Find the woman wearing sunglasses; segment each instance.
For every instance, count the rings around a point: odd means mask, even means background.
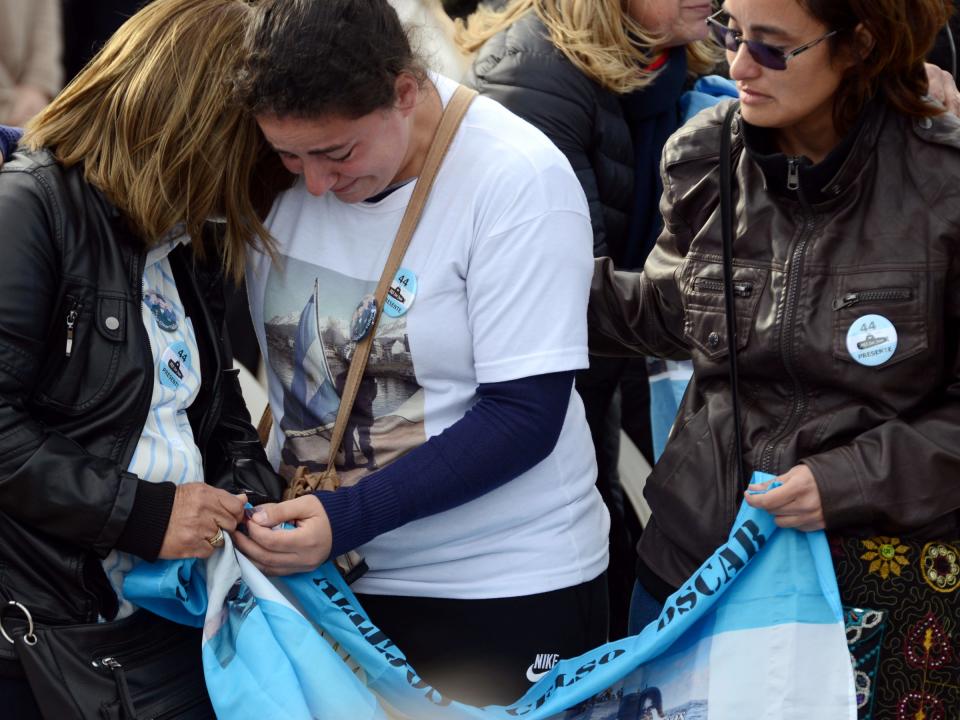
[[[876,582],[871,602],[894,598],[908,605],[903,577],[920,567],[945,603],[957,588],[956,543],[947,542],[943,564],[907,554],[909,543],[960,537],[960,265],[960,121],[926,98],[928,86],[923,60],[949,13],[946,0],[728,0],[708,24],[725,49],[741,100],[731,124],[734,279],[743,446],[735,449],[721,263],[719,152],[728,102],[701,114],[668,141],[663,158],[665,228],[641,274],[614,272],[611,260],[598,260],[590,306],[591,352],[609,355],[651,354],[692,358],[695,372],[666,449],[647,482],[646,496],[654,514],[639,543],[640,577],[631,619],[637,628],[653,617],[666,597],[723,541],[745,492],[734,469],[738,450],[748,469],[773,473],[783,486],[746,500],[773,513],[780,527],[831,531],[836,538],[864,538],[854,558]],[[892,689],[874,685],[888,703],[899,703]],[[906,630],[893,625],[887,635],[903,643]]]

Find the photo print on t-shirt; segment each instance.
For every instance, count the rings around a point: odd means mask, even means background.
[[[283,391],[283,416],[277,419],[284,436],[281,452],[280,474],[290,480],[300,466],[308,473],[319,473],[327,468],[329,445],[350,362],[357,344],[351,340],[351,324],[364,300],[375,292],[376,281],[363,280],[286,256],[279,268],[272,266],[263,298],[268,362]],[[407,332],[406,315],[395,319],[385,315],[380,321],[365,370],[335,464],[342,483],[349,486],[425,441],[423,391],[416,381]]]

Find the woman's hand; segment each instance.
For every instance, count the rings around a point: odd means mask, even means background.
[[[766,510],[775,516],[776,523],[779,527],[810,531],[824,529],[825,523],[820,495],[814,476],[807,465],[800,464],[792,468],[785,474],[776,478],[783,485],[761,494],[745,494],[746,501],[750,506]],[[773,480],[765,483],[750,485],[748,491],[765,490]]]
[[[322,503],[314,494],[279,503],[260,506],[246,523],[247,534],[235,533],[233,539],[236,547],[248,557],[260,570],[269,575],[286,575],[313,570],[329,558],[332,545],[332,530]],[[272,529],[284,522],[294,523],[295,527],[291,529]]]
[[[232,532],[243,517],[243,509],[247,498],[243,495],[233,495],[228,492],[200,482],[177,486],[170,518],[159,555],[160,559],[199,558],[209,557],[215,548],[209,540],[215,537],[219,529]]]
[[[928,80],[928,94],[943,105],[947,112],[960,116],[960,92],[951,74],[937,66],[929,63],[925,63],[925,68]]]

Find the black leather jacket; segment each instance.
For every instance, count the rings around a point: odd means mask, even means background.
[[[63,169],[48,152],[16,154],[0,171],[0,598],[26,604],[37,621],[56,624],[92,622],[116,614],[117,601],[99,561],[115,548],[152,560],[157,558],[173,504],[174,484],[147,482],[126,471],[149,411],[155,373],[149,341],[141,320],[141,283],[145,254],[118,211],[83,178],[82,168]],[[195,266],[189,249],[182,246],[169,255],[180,296],[196,330],[202,378],[201,390],[188,412],[208,483],[231,490],[247,490],[278,500],[282,483],[268,464],[242,400],[238,380],[223,333],[223,294],[219,271]],[[76,313],[71,354],[66,353],[68,317]],[[0,659],[13,657],[5,643],[0,643]]]

